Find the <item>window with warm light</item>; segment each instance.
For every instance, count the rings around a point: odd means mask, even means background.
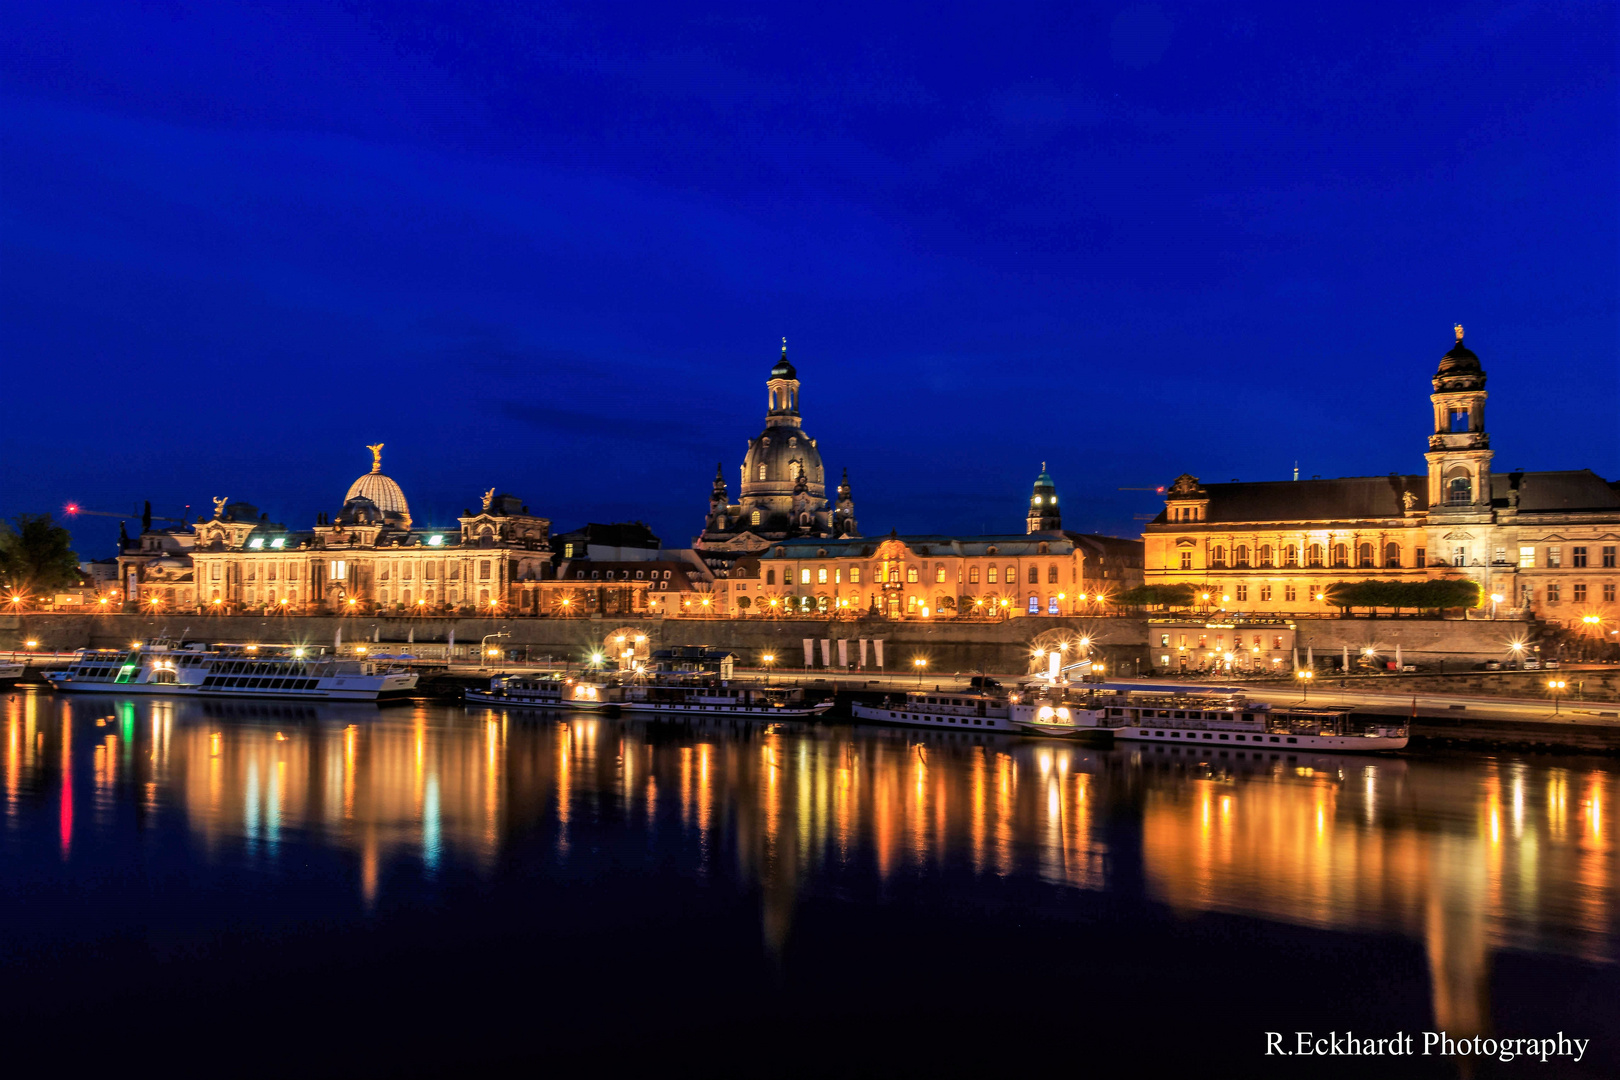
[[[918,580],[918,571],[916,567],[908,567],[906,571],[906,579],[908,583],[916,583]]]
[[[802,568],[800,572],[800,584],[811,584],[811,572],[809,568]]]

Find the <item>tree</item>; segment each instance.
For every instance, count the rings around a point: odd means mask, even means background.
[[[1354,608],[1390,608],[1398,613],[1402,607],[1420,610],[1439,610],[1479,606],[1482,590],[1477,582],[1459,579],[1442,579],[1417,582],[1386,581],[1338,582],[1325,590],[1328,601],[1347,612]]]
[[[1196,587],[1190,584],[1170,584],[1168,585],[1143,585],[1120,594],[1113,600],[1116,605],[1126,607],[1185,607],[1191,605],[1196,594]]]
[[[41,593],[76,584],[80,579],[77,556],[72,549],[69,530],[55,524],[51,514],[19,514],[10,525],[0,522],[0,583],[13,592],[26,593]]]

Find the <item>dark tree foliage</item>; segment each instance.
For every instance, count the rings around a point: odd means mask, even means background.
[[[1480,603],[1481,591],[1478,582],[1456,579],[1443,579],[1418,582],[1386,581],[1340,582],[1328,587],[1326,594],[1328,602],[1347,610],[1358,608],[1387,608],[1398,612],[1403,609],[1428,610],[1475,607]]]
[[[72,549],[69,531],[55,524],[51,514],[20,514],[9,525],[0,521],[0,584],[13,591],[39,593],[77,584],[80,579],[77,556]]]
[[[1186,584],[1170,584],[1168,585],[1144,585],[1127,591],[1114,598],[1114,603],[1120,606],[1137,608],[1144,607],[1185,607],[1191,605],[1197,591],[1194,585]]]

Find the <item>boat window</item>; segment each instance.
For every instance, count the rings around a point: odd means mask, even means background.
[[[1214,737],[1209,733],[1204,733],[1202,738],[1206,740],[1210,740]]]
[[[1180,738],[1182,733],[1178,732],[1172,732],[1171,735],[1172,738]]]
[[[1175,711],[1172,718],[1182,719],[1186,718],[1186,713],[1183,711]]]
[[[1223,733],[1219,735],[1219,740],[1225,741],[1229,739],[1228,735]]]
[[[1286,741],[1289,743],[1297,743],[1297,739],[1293,737],[1288,737]]]
[[[1279,738],[1275,736],[1268,737],[1270,742],[1275,743],[1280,742]]]
[[[1246,736],[1241,734],[1236,736],[1237,741],[1246,741]]]
[[[1254,714],[1246,711],[1243,715],[1243,720],[1247,722],[1252,722],[1254,718]]]

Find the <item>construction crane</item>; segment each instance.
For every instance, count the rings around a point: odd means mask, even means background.
[[[117,513],[84,509],[75,503],[67,503],[63,509],[65,514],[70,517],[87,516],[98,516],[121,519],[140,519],[144,516],[141,512]],[[183,525],[188,524],[184,519],[176,519],[152,514],[151,520]]]

